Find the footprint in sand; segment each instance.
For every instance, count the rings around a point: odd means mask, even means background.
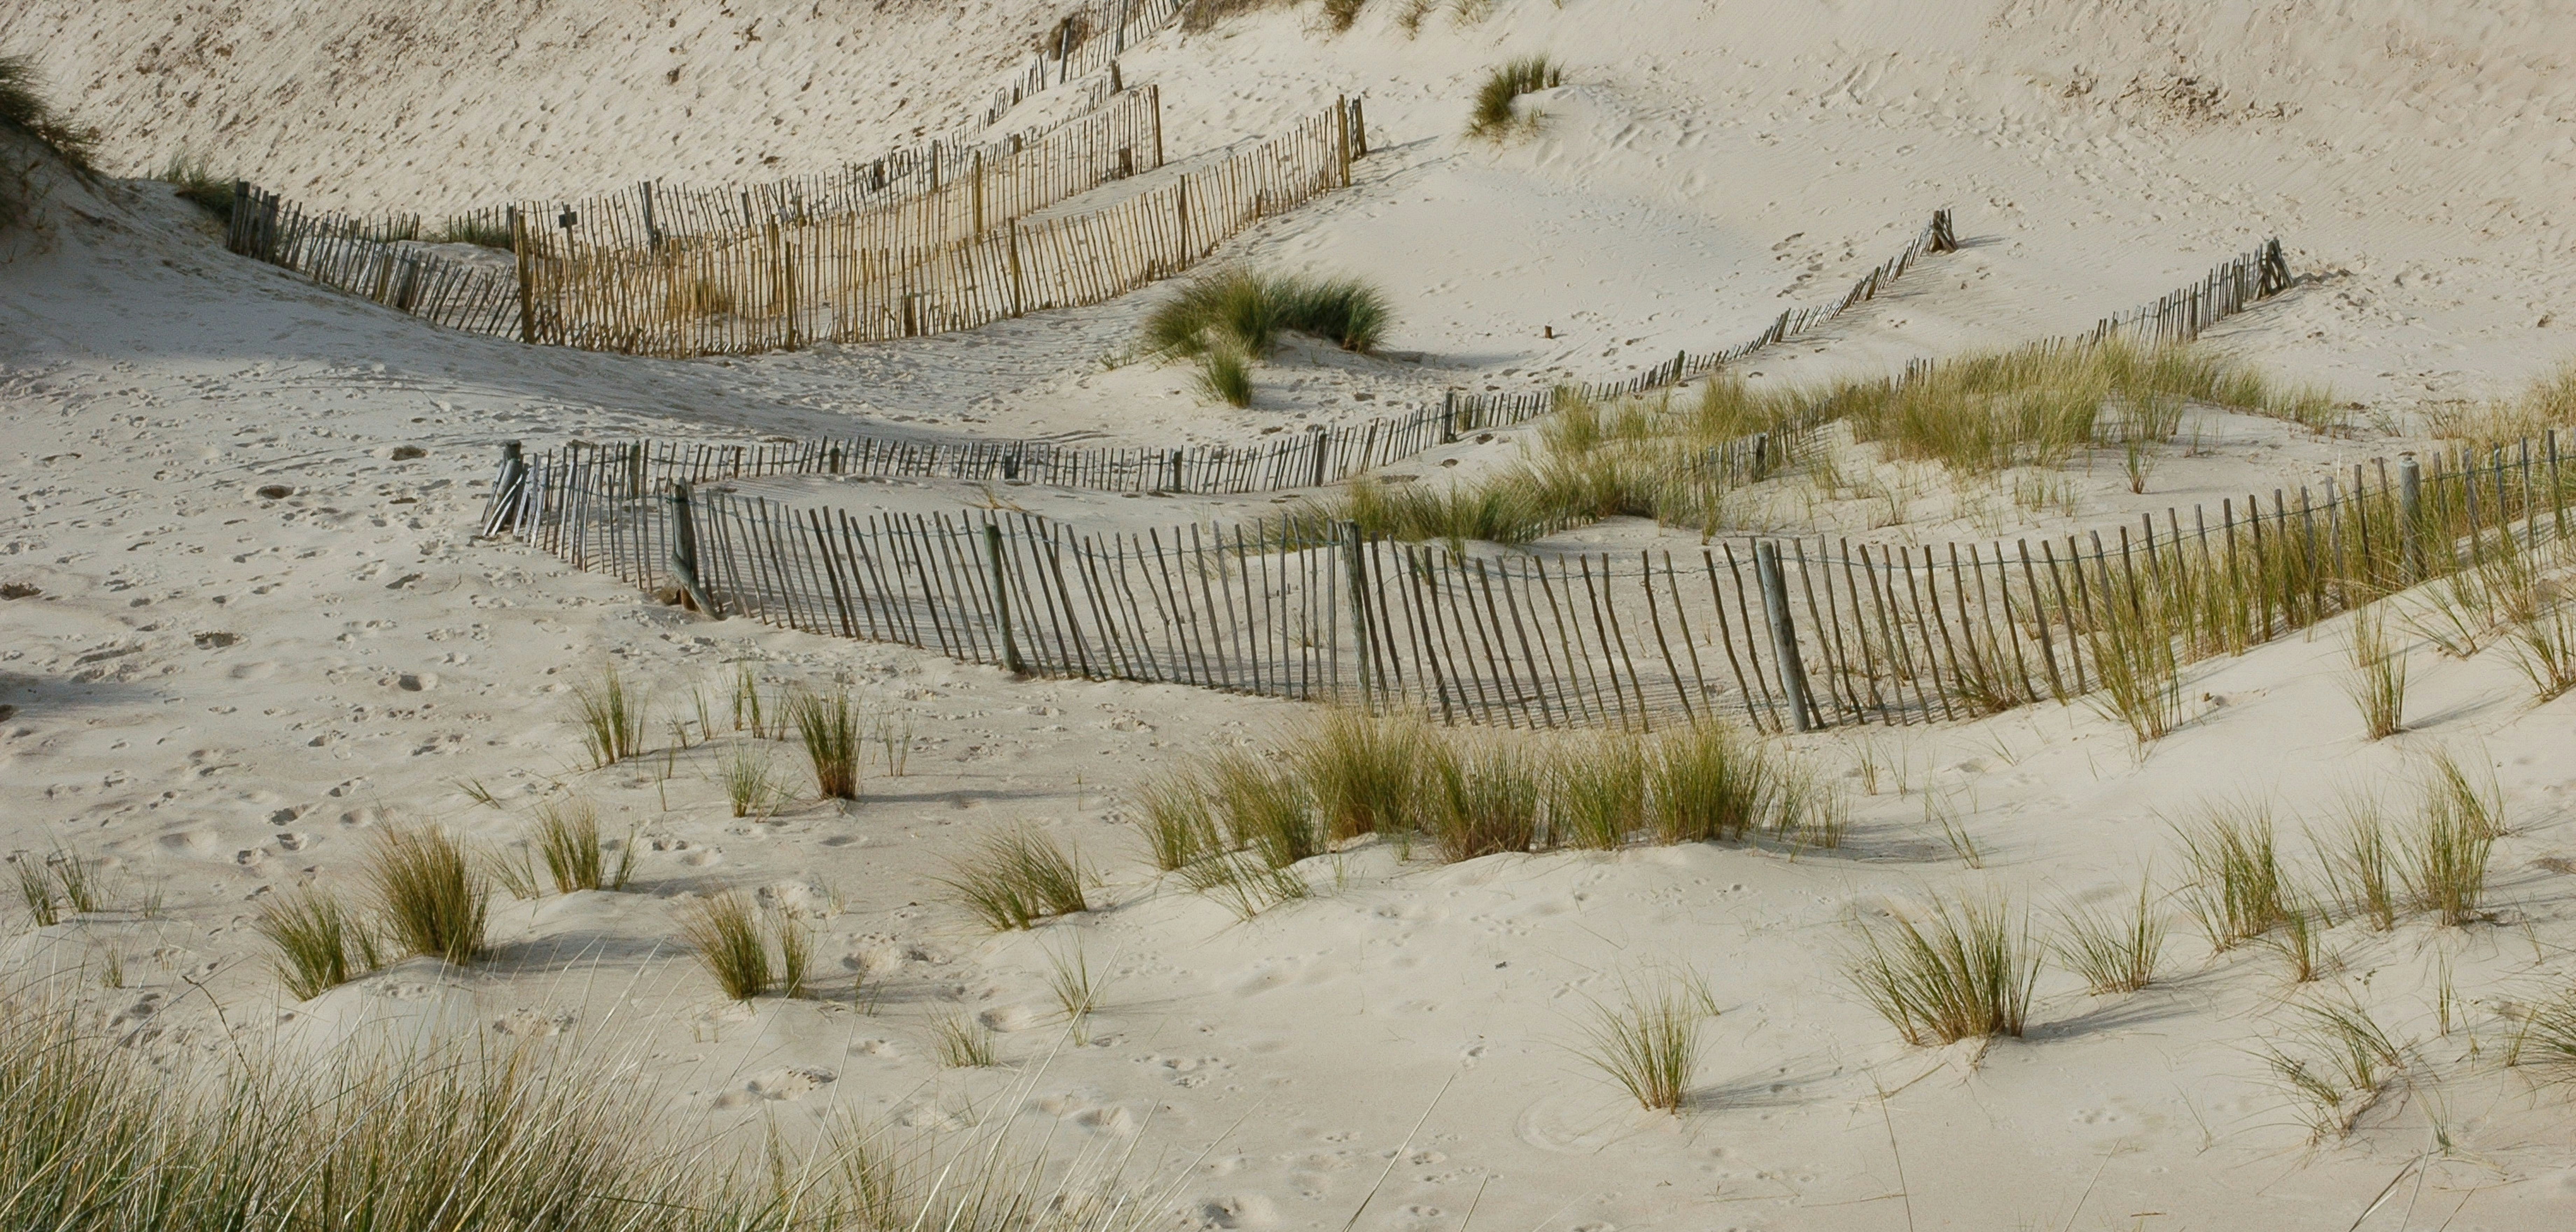
[[[1220,1228],[1265,1228],[1277,1226],[1280,1221],[1275,1203],[1265,1196],[1256,1194],[1222,1196],[1203,1200],[1198,1207],[1198,1214],[1207,1225]]]
[[[743,1090],[764,1100],[787,1102],[799,1101],[838,1079],[835,1072],[817,1067],[799,1067],[791,1066],[769,1071],[755,1076],[746,1082]]]

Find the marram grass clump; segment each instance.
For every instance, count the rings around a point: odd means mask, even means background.
[[[436,957],[453,964],[469,964],[484,955],[490,884],[474,870],[461,841],[442,828],[390,829],[379,834],[368,872],[375,905],[386,930],[407,954]]]
[[[1549,849],[1615,850],[1640,841],[1661,844],[1770,838],[1803,848],[1839,846],[1848,814],[1843,801],[1792,754],[1753,735],[1711,723],[1643,736],[1618,732],[1551,737],[1452,732],[1411,717],[1386,718],[1340,710],[1290,734],[1270,753],[1238,748],[1207,756],[1145,784],[1130,810],[1154,864],[1199,889],[1239,894],[1254,869],[1277,873],[1371,835],[1390,841],[1403,859],[1422,841],[1444,862]],[[1284,877],[1256,876],[1261,899],[1303,897]]]
[[[1317,279],[1301,275],[1268,273],[1236,267],[1211,271],[1192,278],[1150,313],[1144,325],[1141,349],[1148,354],[1192,358],[1216,349],[1232,349],[1250,361],[1265,357],[1275,348],[1281,333],[1301,333],[1349,351],[1368,353],[1378,347],[1394,317],[1382,291],[1358,279]]]
[[[1866,1002],[1892,1024],[1909,1044],[1920,1046],[1951,1043],[1962,1039],[2023,1034],[2041,957],[2028,935],[2026,923],[2004,899],[1951,901],[1936,898],[1928,909],[1914,915],[1893,912],[1885,924],[1860,928],[1861,948],[1847,974]]]
[[[1515,102],[1521,95],[1562,85],[1563,70],[1543,54],[1513,59],[1491,70],[1477,88],[1467,131],[1472,137],[1499,138],[1535,125],[1537,115],[1522,116]]]

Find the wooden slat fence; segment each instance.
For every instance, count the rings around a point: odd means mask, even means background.
[[[1042,131],[971,146],[929,145],[912,157],[850,166],[837,173],[753,186],[694,187],[653,182],[576,201],[519,204],[553,251],[656,249],[696,241],[722,243],[769,228],[847,220],[854,242],[881,248],[932,248],[977,235],[1102,185],[1163,166],[1159,89],[1148,85],[1107,97],[1099,107]]]
[[[2504,549],[2564,538],[2570,489],[2554,435],[2514,447],[2354,467],[2313,487],[2282,489],[2070,536],[1929,545],[1804,538],[1727,538],[1687,551],[1579,554],[1480,552],[1381,541],[1293,520],[1092,534],[1025,513],[867,514],[740,493],[729,480],[805,470],[831,446],[799,445],[797,453],[675,448],[643,442],[572,446],[506,468],[485,529],[515,532],[574,564],[654,589],[685,581],[673,559],[685,510],[696,552],[693,573],[720,611],[821,634],[893,642],[1039,674],[1171,683],[1425,713],[1444,722],[1534,727],[1634,727],[1727,715],[1776,731],[1849,723],[1909,724],[1979,716],[2042,700],[2071,701],[2100,687],[2106,668],[2162,656],[2167,667],[2246,649],[2408,586],[2495,560]]]
[[[1089,169],[1068,178],[1031,174],[1002,197],[985,197],[994,169],[896,211],[924,227],[913,244],[887,231],[883,212],[818,217],[687,239],[657,238],[640,216],[615,213],[592,227],[616,244],[563,238],[579,227],[542,230],[526,212],[513,215],[513,268],[469,266],[419,252],[377,224],[328,216],[311,217],[250,185],[238,185],[233,248],[391,306],[435,309],[439,321],[544,343],[638,354],[681,356],[789,349],[818,341],[882,340],[969,328],[1040,309],[1101,302],[1187,268],[1252,223],[1350,183],[1355,106],[1345,99],[1276,136],[1099,210],[1029,222],[1005,216],[964,239],[935,241],[960,210],[1025,209],[1089,177],[1115,177],[1162,163],[1158,140],[1139,156],[1140,127],[1159,115],[1149,89],[1138,108],[1115,112],[1075,134]],[[386,272],[426,269],[433,296],[409,290],[420,278]],[[1061,172],[1067,161],[1039,160]]]
[[[1789,309],[1753,337],[1733,345],[1698,354],[1683,351],[1651,368],[1621,380],[1513,392],[1453,394],[1449,401],[1451,411],[1478,426],[1513,424],[1548,412],[1566,394],[1600,400],[1616,399],[1674,385],[1737,363],[1758,350],[1796,336],[1875,298],[1878,292],[1907,273],[1924,255],[1956,250],[1950,210],[1940,208],[1904,250],[1867,272],[1833,303]]]
[[[1093,0],[1060,18],[1042,39],[1029,64],[1011,83],[998,87],[981,117],[982,125],[993,125],[1022,101],[1048,89],[1114,68],[1116,59],[1128,49],[1173,23],[1180,14],[1183,0]]]

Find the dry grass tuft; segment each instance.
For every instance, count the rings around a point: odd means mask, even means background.
[[[310,1058],[230,1048],[213,1051],[187,1077],[166,1072],[147,1054],[87,1028],[62,1005],[13,1000],[0,1008],[0,1086],[21,1102],[0,1125],[0,1227],[68,1232],[485,1232],[872,1232],[913,1228],[960,1232],[1150,1232],[1170,1226],[1180,1177],[1148,1191],[1124,1179],[1124,1151],[1048,1156],[1046,1136],[1017,1117],[978,1118],[972,1129],[917,1135],[844,1112],[791,1135],[719,1136],[713,1128],[671,1134],[668,1103],[643,1074],[559,1041],[518,1047],[444,1046],[427,1052]]]
[[[410,954],[436,957],[453,964],[470,964],[484,953],[489,894],[488,882],[471,868],[465,848],[445,829],[389,829],[379,834],[368,873],[375,905],[393,939]]]
[[[596,807],[585,798],[544,802],[538,807],[534,842],[559,893],[587,890],[622,890],[632,875],[635,856],[634,834],[631,830],[613,867],[604,854]]]
[[[747,1001],[770,990],[775,979],[760,913],[749,896],[729,888],[686,903],[679,911],[683,941],[729,997]]]
[[[1524,94],[1560,86],[1563,82],[1562,69],[1542,54],[1514,59],[1491,70],[1477,90],[1467,131],[1470,136],[1497,139],[1534,126],[1539,118],[1535,113],[1525,117],[1518,113],[1515,101]]]
[[[1436,745],[1431,761],[1434,782],[1426,789],[1427,832],[1441,859],[1452,863],[1490,855],[1531,851],[1539,836],[1543,775],[1518,748],[1500,741],[1483,741],[1466,748],[1445,740]]]
[[[2104,917],[2087,908],[2073,907],[2059,914],[2065,935],[2054,942],[2052,948],[2069,968],[2085,980],[2093,995],[2134,992],[2151,986],[2166,935],[2167,920],[2155,907],[2151,880],[2142,879],[2133,911],[2117,917]]]
[[[995,932],[1025,929],[1039,919],[1089,910],[1085,886],[1087,876],[1076,857],[1038,830],[1021,827],[990,838],[968,855],[951,863],[949,874],[939,879],[954,902]]]
[[[615,663],[604,664],[598,680],[575,686],[576,711],[582,730],[584,746],[594,768],[605,767],[642,752],[647,721],[645,700],[627,688]]]
[[[1321,279],[1228,268],[1197,275],[1152,310],[1144,323],[1140,349],[1147,354],[1191,358],[1229,350],[1247,365],[1271,354],[1282,332],[1305,334],[1349,351],[1373,352],[1395,320],[1383,292],[1357,279]]]
[[[2503,831],[2500,794],[2472,783],[2457,762],[2446,752],[2437,755],[2424,783],[2422,821],[2406,851],[2401,874],[2412,908],[2435,913],[2444,926],[2457,927],[2479,918],[2492,846]]]
[[[1243,751],[1230,751],[1215,758],[1208,767],[1207,781],[1228,846],[1251,849],[1272,869],[1283,869],[1325,852],[1326,842],[1313,814],[1313,792],[1291,763],[1277,763]]]
[[[726,794],[731,815],[737,818],[768,816],[786,796],[785,789],[778,783],[774,764],[766,748],[754,742],[729,749],[718,762],[717,777]]]
[[[1196,385],[1201,393],[1223,404],[1239,408],[1250,408],[1254,399],[1250,360],[1239,350],[1229,347],[1210,348],[1200,358]]]
[[[2344,686],[2363,718],[2367,737],[2373,740],[2384,739],[2402,730],[2407,676],[2406,660],[2387,634],[2385,609],[2375,606],[2354,614],[2349,633],[2351,671]]]
[[[1611,732],[1561,746],[1555,753],[1553,769],[1545,781],[1551,841],[1564,846],[1596,850],[1617,850],[1647,826],[1647,755],[1641,740],[1627,733]]]
[[[1272,865],[1259,855],[1243,851],[1232,851],[1206,858],[1181,871],[1182,880],[1190,889],[1227,907],[1241,920],[1248,920],[1281,903],[1312,897],[1312,887],[1294,867]]]
[[[804,747],[816,781],[818,794],[825,799],[858,800],[865,737],[861,718],[846,688],[838,688],[826,694],[798,693],[789,704],[790,719]]]
[[[56,110],[37,90],[35,69],[31,58],[20,55],[0,55],[0,124],[18,130],[54,152],[63,161],[85,175],[94,173],[96,150],[101,135],[96,128],[77,124]],[[0,226],[15,221],[9,216],[0,216]]]
[[[2269,810],[2258,805],[2211,807],[2201,822],[2180,832],[2196,879],[2186,891],[2192,911],[2216,951],[2225,951],[2265,933],[2287,920],[2292,896],[2278,856],[2273,823]]]
[[[1069,948],[1048,951],[1050,988],[1056,999],[1074,1042],[1080,1045],[1088,1042],[1088,1020],[1100,1007],[1103,995],[1110,981],[1107,973],[1094,971],[1078,938]]]
[[[328,989],[367,974],[381,965],[381,956],[373,936],[328,890],[311,886],[262,898],[253,927],[277,952],[273,960],[279,976],[297,1000],[310,1000]]]
[[[1620,1000],[1615,1004],[1592,1003],[1590,1021],[1584,1024],[1577,1054],[1618,1083],[1647,1111],[1679,1113],[1687,1101],[1690,1082],[1703,1048],[1703,1025],[1715,1012],[1706,989],[1695,980],[1662,980],[1644,988],[1623,979]]]
[[[1711,722],[1668,732],[1652,741],[1645,750],[1648,826],[1658,843],[1671,844],[1706,841],[1737,841],[1760,829],[1789,830],[1795,825],[1781,807],[1791,790],[1784,767],[1738,731]]]
[[[1137,825],[1143,830],[1152,860],[1158,870],[1166,872],[1178,871],[1223,848],[1211,811],[1207,787],[1193,769],[1185,768],[1149,781],[1139,788]]]
[[[172,157],[157,178],[174,186],[177,196],[201,208],[218,221],[230,223],[234,203],[234,181],[215,175],[203,156],[193,159],[183,154]]]
[[[2041,958],[2029,939],[2026,925],[2003,899],[1953,903],[1937,898],[1920,922],[1897,913],[1887,927],[1861,927],[1863,949],[1847,973],[1866,1000],[1913,1045],[1946,1044],[1969,1038],[2022,1035]]]
[[[983,1068],[998,1065],[993,1032],[977,1018],[961,1012],[945,1016],[933,1022],[932,1031],[934,1054],[942,1066],[952,1068]]]
[[[2373,930],[2385,932],[2394,927],[2400,909],[2396,888],[2396,857],[2378,803],[2366,796],[2352,796],[2341,805],[2341,823],[2337,831],[2315,844],[2323,855],[2329,878],[2344,907],[2358,914]]]
[[[2295,1020],[2279,1033],[2285,1044],[2268,1045],[2265,1056],[2277,1084],[2290,1095],[2315,1143],[2348,1135],[2358,1118],[2374,1104],[2389,1077],[2405,1065],[2404,1051],[2369,1014],[2356,1003],[2294,1005]]]
[[[1380,719],[1353,711],[1335,709],[1291,744],[1290,759],[1309,787],[1329,843],[1367,834],[1415,831],[1424,790],[1423,774],[1434,738],[1422,721],[1408,718]]]

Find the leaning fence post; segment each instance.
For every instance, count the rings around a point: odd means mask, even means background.
[[[683,589],[700,610],[712,618],[721,619],[724,614],[703,585],[691,501],[691,489],[686,481],[674,481],[668,497],[673,523],[671,570]]]
[[[1354,646],[1357,657],[1361,707],[1364,713],[1373,713],[1371,680],[1372,658],[1370,651],[1371,629],[1366,590],[1366,570],[1362,555],[1363,543],[1359,526],[1355,520],[1345,520],[1340,525],[1339,544],[1349,584],[1350,612],[1355,635]]]
[[[484,531],[485,536],[497,536],[505,528],[517,530],[517,508],[527,475],[522,443],[516,440],[503,443],[500,467],[495,483],[492,500],[485,518]]]
[[[1769,621],[1781,680],[1799,732],[1816,730],[1817,725],[1809,705],[1807,681],[1795,636],[1777,544],[1768,540],[1756,540],[1755,547],[1757,572]]]
[[[1028,674],[1015,642],[1008,611],[1009,601],[1001,532],[998,525],[988,521],[984,527],[985,546],[992,580],[994,607],[1006,668],[1016,676]]]
[[[2421,480],[2420,463],[2412,451],[2401,454],[2399,466],[2400,484],[2400,525],[2404,565],[2410,580],[2418,580],[2424,575],[2419,520],[2420,514]]]

